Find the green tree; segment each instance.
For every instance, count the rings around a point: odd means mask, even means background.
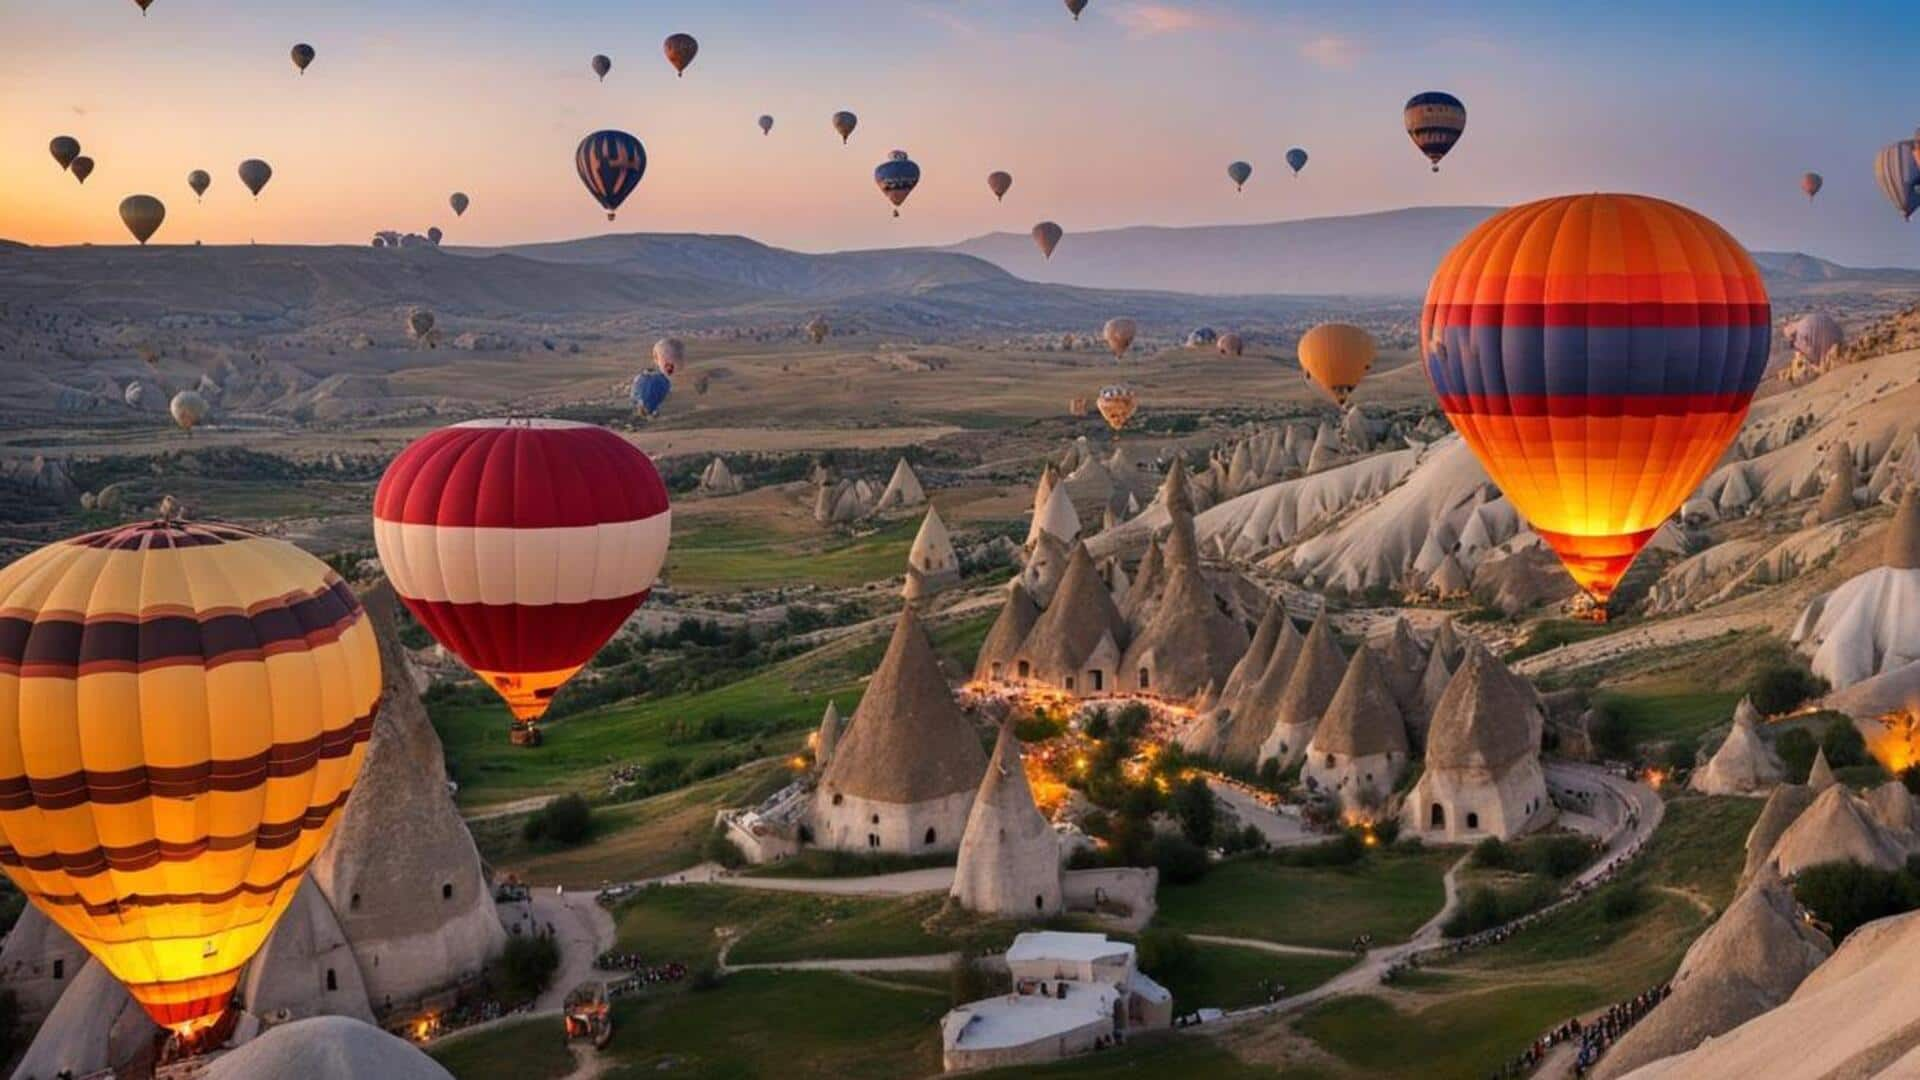
[[[1204,848],[1214,843],[1218,815],[1215,797],[1204,778],[1196,776],[1174,787],[1172,795],[1172,810],[1179,820],[1186,839]]]

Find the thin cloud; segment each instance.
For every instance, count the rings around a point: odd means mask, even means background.
[[[1346,70],[1352,67],[1360,52],[1360,46],[1352,39],[1332,34],[1321,34],[1310,39],[1299,45],[1298,52],[1302,57],[1319,67],[1332,70]]]
[[[1137,38],[1212,29],[1221,29],[1230,25],[1229,19],[1214,10],[1179,4],[1151,2],[1137,2],[1123,5],[1115,11],[1114,16],[1130,36]]]

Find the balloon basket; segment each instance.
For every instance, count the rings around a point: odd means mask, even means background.
[[[527,748],[537,748],[543,744],[543,734],[540,728],[532,724],[523,724],[515,722],[510,731],[510,741],[512,745]]]

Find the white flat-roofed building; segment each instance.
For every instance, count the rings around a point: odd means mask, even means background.
[[[1137,969],[1135,946],[1094,933],[1040,931],[1020,934],[1004,956],[1012,981],[1012,993],[963,1005],[949,1012],[942,1021],[943,1065],[950,1071],[1043,1063],[1112,1045],[1132,1032],[1171,1026],[1172,994]]]

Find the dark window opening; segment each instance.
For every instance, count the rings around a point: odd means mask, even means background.
[[[443,883],[442,890],[442,896],[443,900],[451,900],[453,896],[453,887],[451,883]]]
[[[1466,825],[1469,830],[1474,830],[1479,828],[1478,814],[1470,812],[1466,816]]]
[[[1150,673],[1148,667],[1142,666],[1138,671],[1138,688],[1144,690],[1150,688]]]
[[[928,845],[933,845],[936,841],[936,829],[930,828],[925,832],[924,843]]]
[[[1437,802],[1431,805],[1430,816],[1430,827],[1435,828],[1443,828],[1445,824],[1445,813],[1442,805]]]
[[[337,991],[338,987],[336,972],[333,968],[329,968],[326,973],[326,990],[330,992]]]
[[[56,958],[53,962],[53,970],[52,977],[56,980],[60,980],[64,978],[64,959]]]

